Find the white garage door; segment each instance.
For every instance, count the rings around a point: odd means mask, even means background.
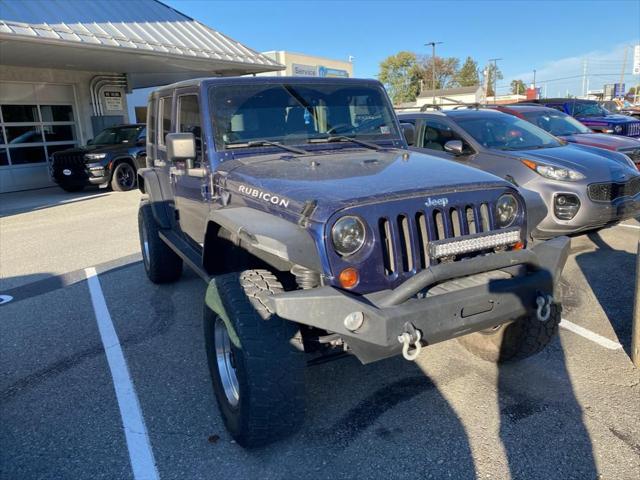
[[[15,83],[3,83],[0,89],[3,93],[0,97],[0,192],[14,191],[47,186],[52,184],[49,174],[48,159],[52,153],[75,146],[78,142],[77,116],[74,106],[73,86],[67,85],[58,85]]]

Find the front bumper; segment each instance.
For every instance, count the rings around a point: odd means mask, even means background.
[[[552,294],[568,256],[570,241],[567,237],[559,237],[526,250],[499,253],[453,263],[440,264],[418,273],[395,289],[359,296],[328,286],[314,289],[292,291],[268,297],[265,300],[272,311],[282,318],[336,333],[343,337],[351,350],[365,364],[397,354],[402,349],[398,339],[408,322],[421,332],[423,343],[432,344],[485,329],[531,314],[535,310],[537,296]],[[418,294],[439,283],[452,279],[458,279],[498,270],[510,273],[509,278],[491,280],[479,285],[454,290],[418,299]],[[344,319],[355,312],[361,312],[364,319],[362,326],[354,332],[345,327]]]

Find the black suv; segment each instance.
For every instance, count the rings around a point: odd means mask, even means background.
[[[127,191],[136,187],[136,173],[138,169],[146,166],[146,129],[144,124],[126,124],[107,128],[100,132],[93,140],[89,140],[86,146],[69,149],[54,153],[51,158],[51,175],[55,182],[66,191],[71,192],[79,191],[88,185],[98,185],[102,188],[109,186],[116,191]]]

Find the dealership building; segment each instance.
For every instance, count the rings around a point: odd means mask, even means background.
[[[281,71],[285,67],[271,57],[259,53],[156,0],[93,0],[84,2],[39,0],[0,0],[0,193],[51,186],[48,162],[50,155],[57,151],[85,143],[104,127],[129,121],[126,94],[135,89],[162,85],[194,77],[250,74]]]
[[[266,75],[289,76],[326,77],[353,77],[353,63],[349,61],[338,60],[287,51],[267,51],[262,54],[266,56],[285,67],[283,70],[277,71]]]

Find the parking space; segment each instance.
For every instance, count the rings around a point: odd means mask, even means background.
[[[565,297],[564,324],[557,339],[543,353],[519,363],[500,367],[474,358],[454,341],[428,347],[414,364],[398,358],[362,366],[352,357],[307,369],[307,419],[302,431],[291,438],[262,449],[246,451],[231,441],[217,410],[207,370],[202,331],[202,302],[205,284],[187,269],[180,283],[157,286],[147,281],[139,254],[136,215],[139,194],[92,191],[70,196],[51,189],[32,195],[28,204],[16,194],[4,196],[0,221],[0,293],[14,298],[0,307],[0,461],[2,478],[134,478],[132,463],[137,461],[127,436],[147,437],[158,471],[137,472],[135,478],[189,479],[210,478],[350,478],[637,479],[640,472],[640,376],[629,361],[635,256],[640,224],[636,221],[574,239],[562,286]],[[95,266],[108,317],[115,329],[145,425],[146,432],[123,430],[123,403],[114,390],[114,366],[107,357],[84,269]]]

